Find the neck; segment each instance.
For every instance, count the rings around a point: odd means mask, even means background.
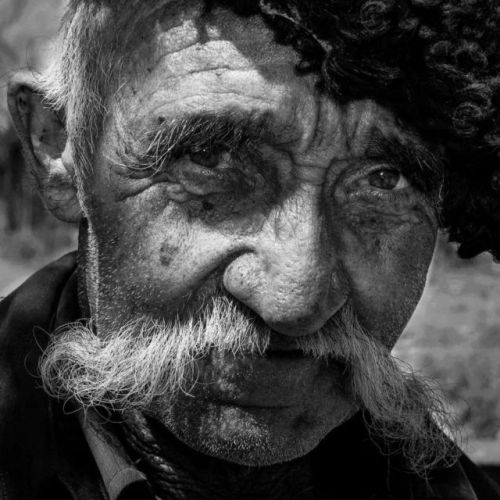
[[[260,499],[279,500],[283,499],[310,500],[317,498],[314,492],[314,485],[310,458],[306,457],[282,464],[263,467],[251,467],[235,464],[199,453],[185,445],[164,428],[154,421],[136,416],[127,420],[118,431],[129,453],[148,478],[158,498],[184,499],[188,498],[211,499],[237,499],[241,500]]]

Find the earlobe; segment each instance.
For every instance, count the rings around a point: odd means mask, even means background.
[[[36,180],[47,207],[57,218],[69,222],[78,222],[82,216],[77,194],[72,157],[66,134],[65,127],[58,115],[43,102],[43,97],[37,87],[36,81],[32,74],[26,73],[18,73],[11,78],[8,88],[8,104],[15,128],[21,141],[24,155]]]

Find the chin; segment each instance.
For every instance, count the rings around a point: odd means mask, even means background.
[[[153,413],[154,417],[178,439],[192,449],[215,458],[246,466],[268,466],[290,461],[303,456],[314,450],[329,432],[347,420],[356,412],[357,408],[345,400],[339,401],[321,411],[295,407],[275,408],[244,407],[204,401],[202,405],[193,398],[184,397],[165,411],[161,411],[158,406]]]

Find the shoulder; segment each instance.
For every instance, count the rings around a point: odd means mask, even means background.
[[[47,331],[50,327],[50,323],[56,309],[63,288],[76,268],[76,258],[75,253],[71,253],[43,268],[32,276],[16,290],[0,302],[0,424],[1,426],[2,410],[11,405],[17,397],[17,393],[30,387],[36,385],[34,375],[39,354],[48,339]]]
[[[13,330],[23,330],[31,325],[47,326],[56,306],[63,287],[75,269],[76,265],[76,253],[72,252],[46,266],[34,274],[17,289],[0,302],[0,345],[7,342]]]
[[[31,484],[49,465],[51,428],[49,410],[49,400],[40,388],[40,384],[36,374],[38,358],[48,338],[51,320],[57,308],[62,291],[75,271],[76,265],[76,255],[71,253],[38,271],[16,290],[0,302],[0,481],[9,476],[14,484]]]
[[[76,253],[70,253],[45,267],[33,275],[17,289],[0,302],[0,401],[5,401],[5,397],[13,396],[5,393],[8,387],[11,392],[14,388],[9,382],[14,382],[13,377],[18,382],[25,380],[29,366],[33,365],[36,370],[36,362],[39,353],[48,339],[47,331],[50,327],[50,323],[56,309],[63,288],[76,268]],[[30,382],[34,381],[31,376]]]
[[[466,456],[464,454],[460,460],[460,464],[464,471],[478,499],[479,500],[500,500],[500,486],[495,482]]]
[[[420,479],[414,483],[415,498],[438,498],[444,500],[500,500],[500,487],[485,473],[464,454],[462,454],[456,463],[450,467],[435,470],[430,476],[427,481]]]

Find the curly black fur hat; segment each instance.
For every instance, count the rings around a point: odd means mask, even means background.
[[[278,42],[291,45],[302,55],[297,71],[318,73],[320,88],[339,100],[374,98],[414,127],[431,143],[438,143],[445,153],[445,181],[441,214],[442,227],[448,230],[450,240],[459,243],[459,255],[468,258],[487,250],[500,260],[500,3],[496,0],[214,0],[208,3],[223,4],[244,16],[260,13],[274,30]]]

